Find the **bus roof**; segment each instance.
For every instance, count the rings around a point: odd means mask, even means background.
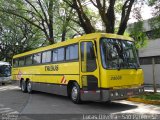
[[[89,34],[86,34],[82,36],[75,38],[67,40],[63,42],[61,42],[51,45],[43,47],[38,48],[34,50],[19,54],[18,54],[12,57],[15,58],[21,57],[23,56],[36,53],[47,50],[52,49],[58,47],[64,46],[69,44],[73,44],[79,42],[79,40],[97,40],[102,37],[110,38],[119,39],[125,40],[134,41],[131,37],[129,37],[121,35],[106,33],[93,33]]]
[[[7,62],[6,62],[0,61],[0,65],[11,65]]]

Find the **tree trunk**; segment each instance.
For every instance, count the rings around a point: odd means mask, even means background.
[[[49,44],[54,44],[55,42],[54,43],[54,39],[55,38],[52,37],[48,38]]]
[[[62,41],[61,39],[62,42],[65,41],[66,37],[66,30],[67,29],[63,30],[62,35]]]
[[[78,20],[79,25],[83,28],[86,34],[95,32],[95,29],[92,25],[90,20],[86,14],[83,10],[83,8],[81,4],[81,1],[79,0],[72,0],[72,3],[71,3],[66,0],[64,0],[69,6],[75,10],[76,10],[76,11],[78,15],[79,21]]]
[[[115,1],[117,0],[110,0],[110,2],[109,0],[110,4],[106,14],[106,21],[107,19],[106,28],[106,32],[109,33],[114,33],[114,28],[115,30],[114,26],[115,28],[115,14],[114,9]]]
[[[55,43],[54,39],[53,30],[53,24],[50,24],[49,29],[49,39],[48,39],[50,43],[50,44],[54,44]]]
[[[49,18],[49,22],[48,26],[49,30],[49,40],[50,44],[54,44],[55,43],[54,39],[53,26],[53,0],[50,0],[49,3],[48,12]]]
[[[127,27],[127,23],[129,19],[130,14],[133,4],[135,1],[136,0],[126,0],[122,8],[121,22],[120,23],[119,29],[117,34],[122,35],[123,35]]]

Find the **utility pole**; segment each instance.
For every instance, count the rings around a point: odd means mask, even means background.
[[[153,83],[154,93],[158,92],[157,91],[156,85],[155,74],[155,60],[153,56],[152,59],[152,63],[153,75]]]

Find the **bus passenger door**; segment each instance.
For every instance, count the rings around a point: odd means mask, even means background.
[[[80,81],[81,93],[85,92],[86,93],[91,93],[89,92],[94,93],[99,92],[99,89],[98,89],[100,85],[99,74],[99,68],[97,56],[95,43],[94,40],[84,40],[80,41]]]

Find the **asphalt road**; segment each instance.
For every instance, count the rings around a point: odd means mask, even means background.
[[[7,85],[5,86],[0,86],[0,112],[3,116],[1,117],[7,117],[3,115],[6,114],[20,114],[28,116],[24,118],[28,119],[26,120],[31,120],[35,119],[34,116],[35,115],[39,116],[42,120],[44,118],[41,116],[49,116],[50,114],[50,117],[55,118],[51,115],[57,115],[55,119],[60,116],[60,117],[64,117],[65,113],[66,114],[70,117],[74,116],[75,114],[78,116],[72,119],[76,119],[85,117],[84,114],[117,114],[121,113],[148,114],[148,113],[153,114],[158,114],[160,110],[160,106],[141,104],[143,103],[136,103],[123,100],[121,101],[115,101],[109,104],[104,103],[92,102],[86,102],[82,104],[78,105],[73,103],[66,97],[50,94],[39,92],[34,92],[33,94],[23,93],[21,92],[19,87],[14,85]]]

